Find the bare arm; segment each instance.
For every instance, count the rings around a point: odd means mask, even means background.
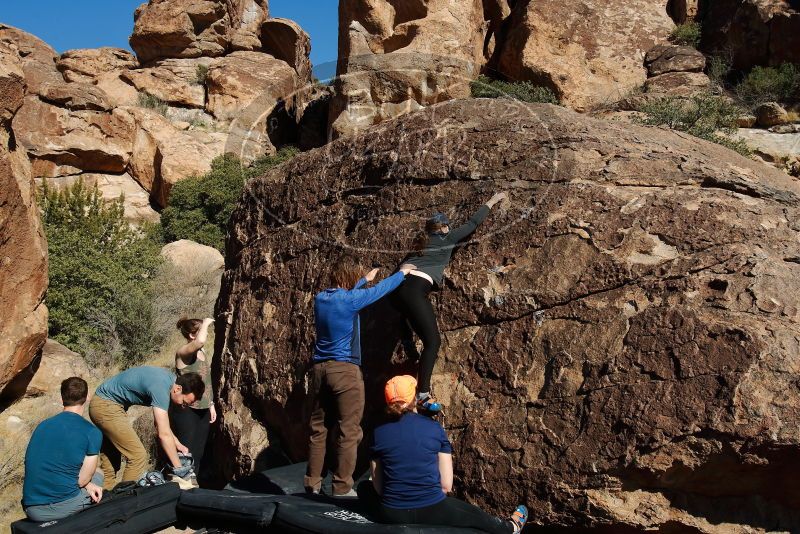
[[[182,346],[176,353],[176,365],[180,364],[185,365],[191,364],[191,357],[197,353],[205,344],[207,340],[209,326],[215,321],[210,318],[205,318],[194,340],[191,341]]]
[[[178,446],[180,443],[174,435],[169,424],[169,419],[167,411],[160,408],[153,407],[153,411],[156,429],[159,441],[171,465],[176,468],[182,467],[178,454]]]
[[[383,489],[382,470],[379,460],[371,460],[371,469],[372,483],[375,490],[377,494],[382,496]]]
[[[99,461],[99,454],[85,457],[79,472],[78,485],[82,488],[89,484],[97,468]]]
[[[448,493],[452,491],[453,485],[453,471],[452,454],[439,452],[438,455],[438,462],[442,489],[444,493]]]

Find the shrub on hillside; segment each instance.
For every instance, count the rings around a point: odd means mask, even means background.
[[[290,159],[298,152],[295,147],[284,147],[276,154],[262,157],[249,167],[243,166],[238,158],[232,155],[220,156],[213,161],[211,171],[203,176],[187,178],[175,184],[170,193],[169,206],[163,210],[161,219],[165,241],[169,242],[183,239],[187,239],[223,250],[228,222],[247,180],[264,173],[267,169]]]
[[[159,98],[146,92],[140,92],[138,95],[138,105],[144,108],[153,110],[162,115],[166,115],[169,108],[167,103]]]
[[[750,156],[750,150],[742,140],[734,141],[729,136],[737,130],[737,120],[743,110],[723,97],[709,94],[700,94],[688,99],[677,97],[666,97],[647,102],[637,110],[642,114],[637,120],[642,124],[661,126],[667,126],[672,129],[685,132],[700,138],[725,146],[746,156]]]
[[[499,80],[495,80],[482,75],[476,80],[470,83],[472,97],[477,98],[483,97],[488,98],[510,98],[531,103],[544,103],[559,104],[559,100],[552,90],[546,87],[537,86],[529,82],[507,82]]]
[[[686,22],[677,26],[670,35],[670,41],[676,44],[696,47],[699,45],[701,37],[701,27],[699,23],[695,22]]]
[[[152,304],[154,296],[153,277],[160,263],[160,244],[152,228],[134,229],[124,219],[123,198],[109,202],[102,199],[97,188],[89,188],[79,181],[62,191],[53,190],[45,184],[39,196],[40,207],[48,244],[50,282],[46,300],[49,311],[49,335],[73,350],[83,353],[93,366],[117,364],[126,367],[140,362],[157,348],[159,342],[154,335]]]
[[[742,81],[736,86],[735,91],[740,100],[748,106],[755,107],[766,102],[784,102],[800,97],[800,67],[790,63],[785,63],[777,67],[754,67]]]

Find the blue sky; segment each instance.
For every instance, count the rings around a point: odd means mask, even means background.
[[[27,31],[44,40],[59,52],[75,48],[93,48],[103,46],[113,46],[129,49],[128,40],[133,28],[133,11],[145,0],[35,0],[0,0],[0,21]],[[311,37],[312,43],[311,61],[316,66],[336,61],[337,51],[338,2],[330,0],[269,0],[270,16],[289,18],[299,23]]]

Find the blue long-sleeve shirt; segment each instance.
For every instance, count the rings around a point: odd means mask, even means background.
[[[329,360],[343,361],[361,366],[360,329],[359,311],[363,309],[394,290],[401,284],[405,276],[403,272],[398,272],[370,288],[363,288],[367,281],[362,278],[353,289],[329,288],[316,295],[314,303],[316,334],[316,340],[313,358],[314,363]]]

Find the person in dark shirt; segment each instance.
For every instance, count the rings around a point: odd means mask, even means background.
[[[345,255],[333,266],[329,288],[316,295],[314,302],[316,337],[311,374],[313,404],[310,426],[309,458],[304,483],[307,493],[320,493],[329,423],[335,419],[338,427],[336,465],[332,481],[333,496],[355,496],[352,486],[358,446],[363,435],[361,426],[364,404],[364,385],[360,367],[361,360],[359,312],[395,289],[415,266],[406,264],[396,273],[370,288],[363,287],[375,278],[378,270],[374,269],[362,277],[363,269],[353,255]]]
[[[61,395],[64,408],[62,412],[41,422],[33,432],[25,454],[25,473],[22,504],[26,515],[32,520],[42,522],[62,519],[80,511],[100,501],[103,493],[103,475],[97,471],[99,454],[102,442],[102,432],[82,417],[88,395],[88,384],[80,377],[70,377],[61,382]]]
[[[452,490],[453,478],[452,447],[443,428],[437,421],[416,413],[416,381],[411,375],[393,377],[385,386],[385,397],[387,404],[387,414],[391,421],[375,428],[371,456],[372,480],[359,484],[358,495],[369,505],[375,504],[380,521],[392,524],[425,524],[479,529],[492,534],[520,533],[529,516],[525,505],[519,505],[508,520],[495,517],[470,504],[447,495]]]
[[[426,223],[425,230],[415,240],[413,246],[414,251],[404,259],[403,263],[410,263],[417,266],[391,296],[392,303],[404,316],[403,331],[403,344],[407,352],[416,355],[416,348],[413,341],[411,330],[418,335],[423,344],[423,349],[419,357],[419,388],[417,399],[420,408],[428,412],[440,412],[441,406],[430,394],[431,386],[430,382],[441,341],[435,313],[428,296],[434,286],[441,286],[444,270],[450,261],[454,250],[465,239],[474,232],[487,216],[493,206],[507,197],[507,193],[498,193],[487,202],[463,225],[451,230],[449,218],[444,213],[437,213]]]

